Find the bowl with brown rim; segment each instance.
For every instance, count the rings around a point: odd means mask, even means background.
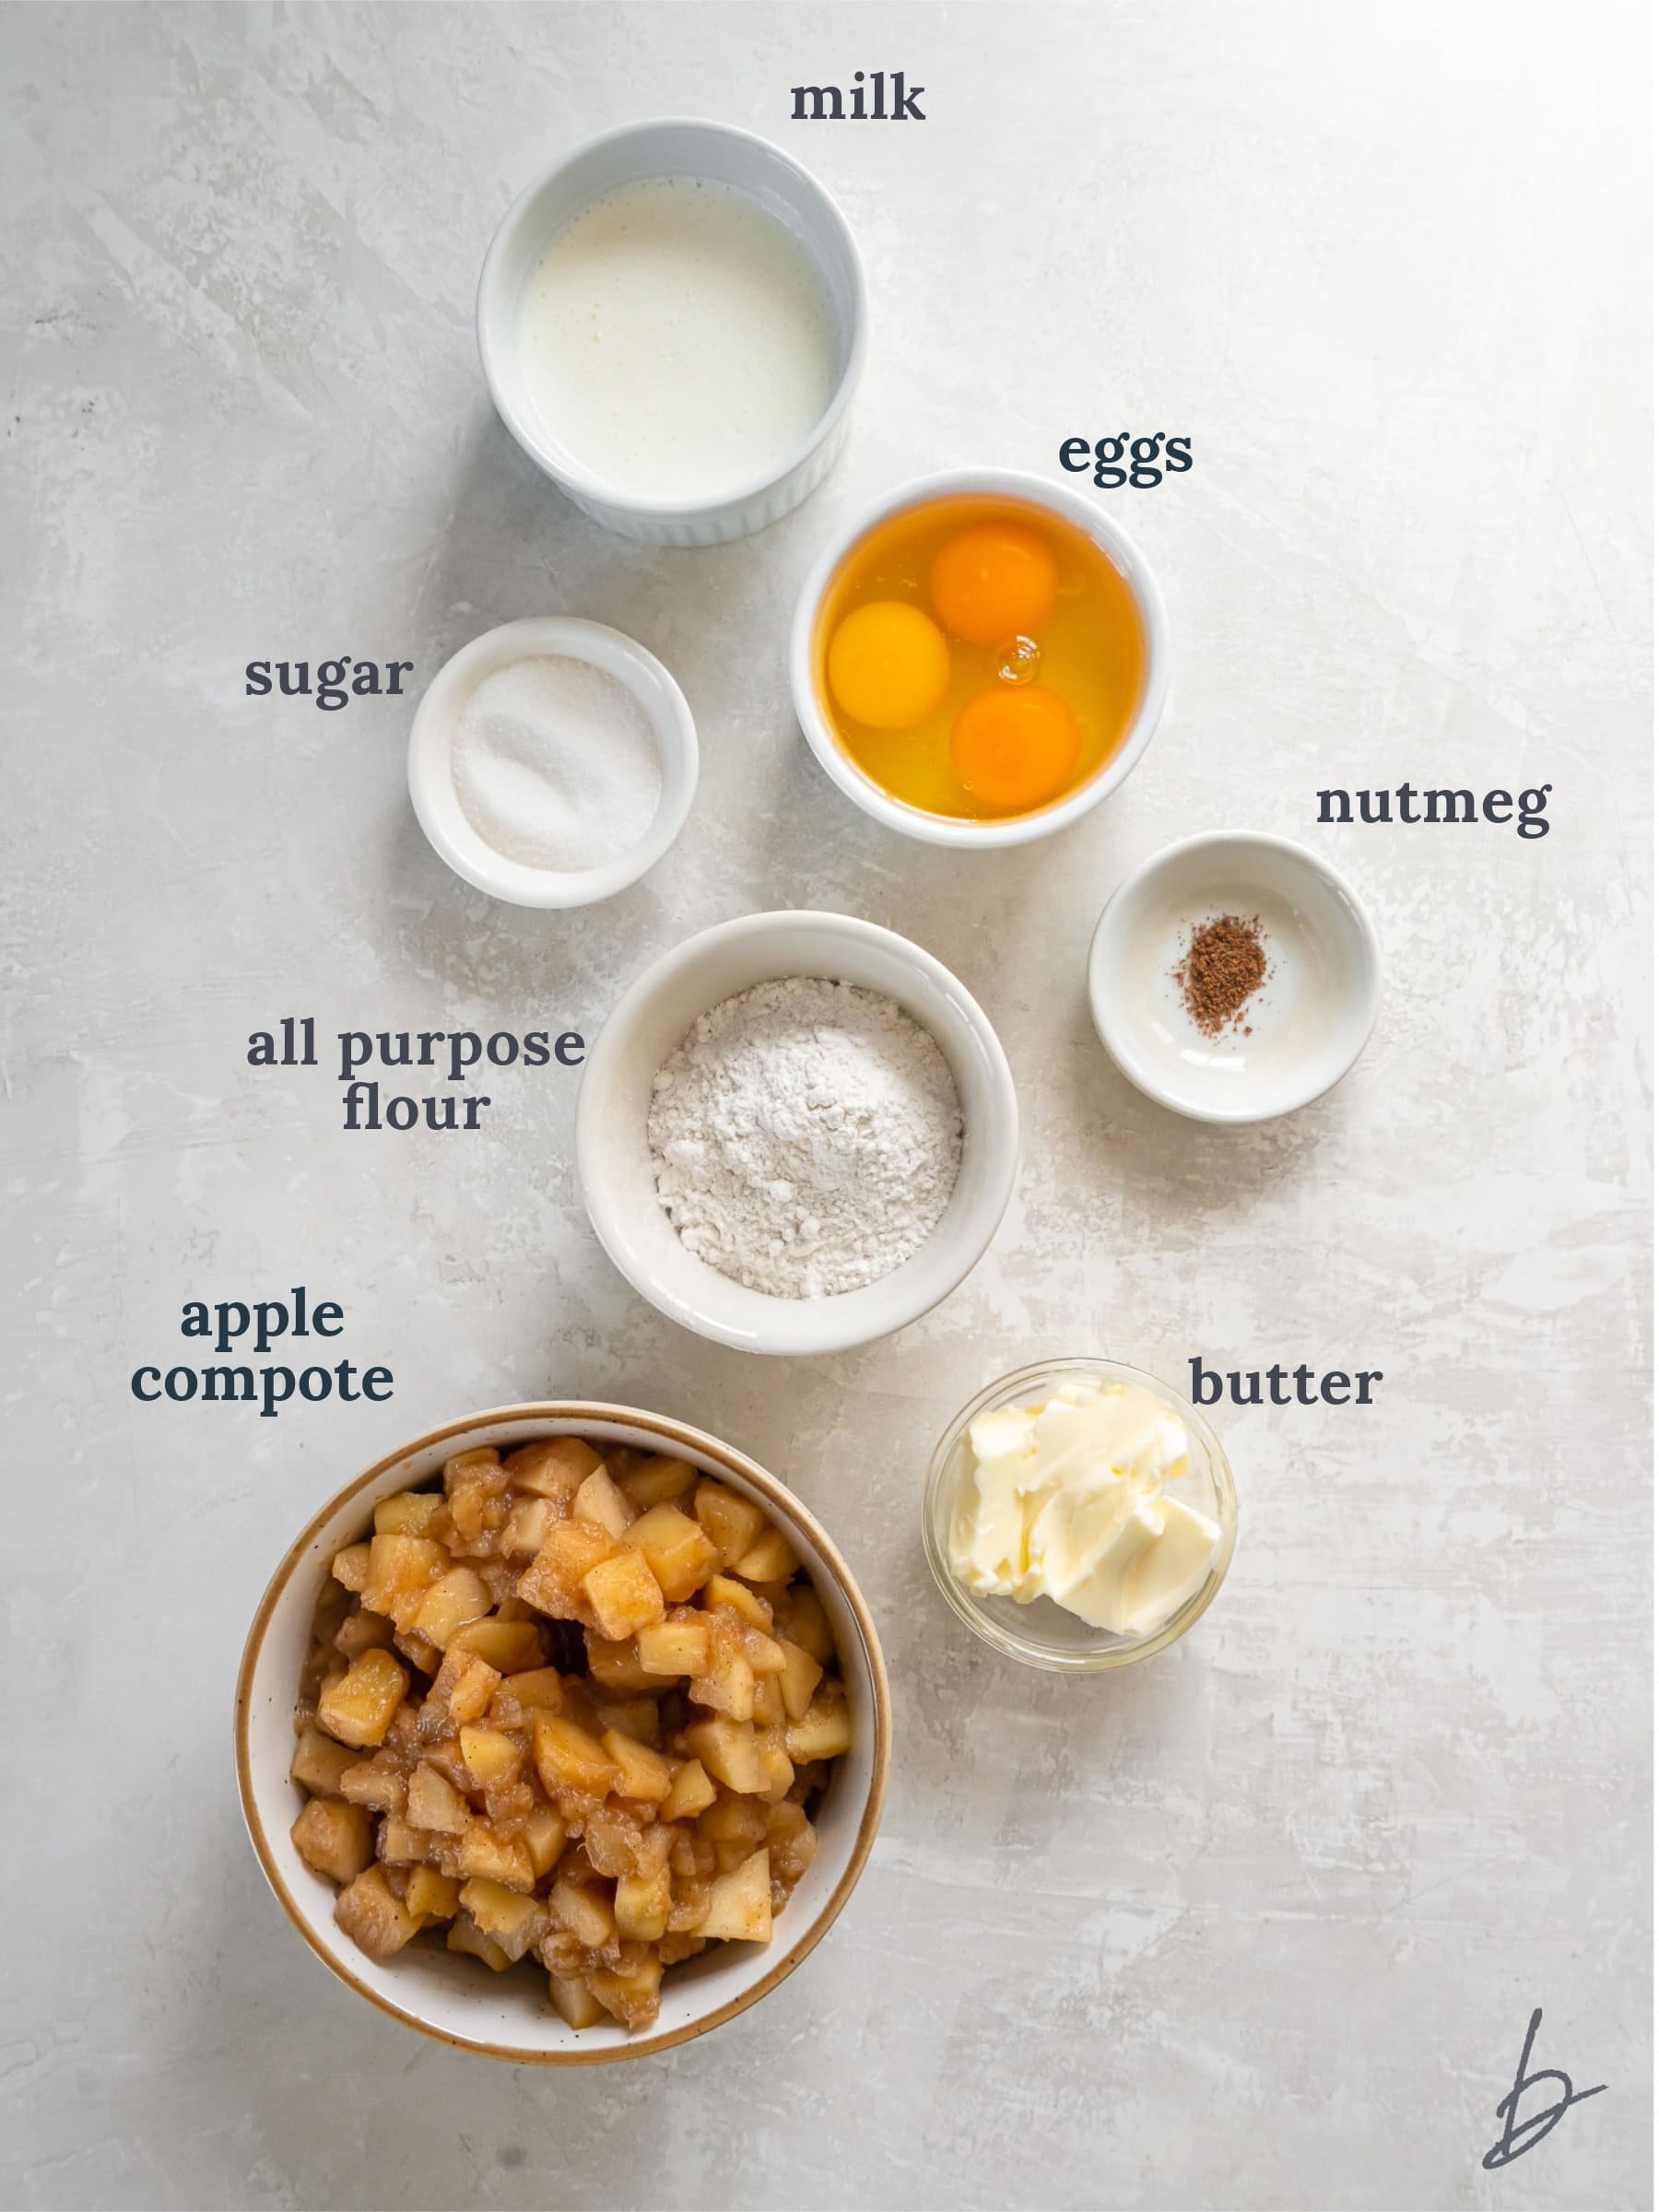
[[[324,1504],[288,1549],[258,1606],[243,1653],[235,1704],[235,1750],[241,1806],[253,1847],[276,1897],[299,1936],[344,1983],[382,2012],[432,2039],[517,2065],[603,2064],[650,2055],[691,2041],[757,2003],[791,1974],[830,1928],[864,1870],[880,1819],[890,1755],[891,1720],[886,1672],[876,1628],[851,1572],[827,1532],[775,1477],[725,1443],[682,1422],[629,1406],[555,1400],[479,1412],[440,1426],[375,1463]],[[366,1535],[380,1500],[435,1479],[451,1455],[488,1445],[506,1450],[562,1435],[683,1458],[761,1507],[787,1535],[827,1612],[847,1691],[854,1737],[812,1815],[819,1837],[817,1856],[775,1923],[771,1944],[723,1943],[669,1970],[663,1982],[661,2016],[651,2029],[632,2034],[612,2021],[576,2032],[555,2012],[533,1972],[493,1975],[480,1962],[418,1939],[382,1964],[369,1958],[335,1924],[335,1886],[306,1865],[289,1836],[305,1794],[290,1779],[296,1698],[316,1602],[335,1552]]]

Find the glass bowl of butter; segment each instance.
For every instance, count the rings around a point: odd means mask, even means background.
[[[924,1540],[930,1565],[947,1603],[980,1638],[1007,1656],[1049,1671],[1089,1675],[1144,1659],[1179,1640],[1207,1607],[1224,1581],[1235,1546],[1236,1500],[1231,1472],[1220,1443],[1204,1418],[1181,1394],[1140,1370],[1101,1358],[1070,1358],[1038,1363],[1004,1376],[982,1391],[949,1425],[933,1455],[924,1502]]]

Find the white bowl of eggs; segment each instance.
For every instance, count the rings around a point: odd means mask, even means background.
[[[861,512],[824,549],[800,593],[791,639],[791,678],[796,713],[809,747],[833,782],[875,819],[921,841],[964,849],[1008,846],[1052,835],[1074,823],[1120,786],[1147,749],[1168,686],[1168,630],[1159,585],[1128,533],[1077,492],[1021,472],[961,469],[906,484]]]

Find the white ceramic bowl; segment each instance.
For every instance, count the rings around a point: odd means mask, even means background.
[[[1309,1103],[1335,1085],[1356,1061],[1374,1024],[1381,991],[1381,961],[1375,933],[1356,895],[1328,862],[1288,841],[1256,832],[1195,836],[1158,853],[1125,879],[1108,902],[1095,932],[1088,966],[1090,1006],[1102,1041],[1124,1075],[1152,1099],[1194,1119],[1220,1124],[1268,1120]],[[1213,1040],[1204,1036],[1188,1014],[1173,975],[1194,927],[1226,913],[1260,918],[1270,961],[1269,977],[1236,1024]]]
[[[879,1338],[918,1319],[957,1287],[985,1252],[1006,1210],[1018,1164],[1018,1105],[1006,1057],[987,1018],[960,982],[935,958],[900,936],[862,920],[826,912],[783,912],[745,917],[707,930],[662,959],[635,982],[611,1012],[585,1064],[577,1113],[576,1160],[582,1192],[596,1233],[611,1258],[641,1294],[682,1325],[730,1347],[775,1355],[825,1354]],[[656,1194],[646,1126],[653,1078],[701,1014],[756,983],[795,974],[860,985],[894,1000],[936,1039],[955,1076],[964,1119],[963,1159],[957,1186],[940,1223],[910,1259],[889,1275],[861,1289],[808,1300],[773,1297],[741,1285],[708,1265],[683,1245]]]
[[[684,118],[629,124],[588,141],[553,162],[519,195],[499,226],[484,264],[477,302],[477,336],[486,380],[500,419],[524,450],[583,512],[623,535],[649,543],[693,547],[738,539],[782,519],[824,481],[842,450],[865,353],[867,313],[865,276],[855,241],[842,214],[819,183],[792,157],[758,136],[724,124]],[[526,286],[551,238],[597,197],[629,183],[657,177],[696,177],[740,190],[782,222],[808,253],[822,280],[834,324],[838,373],[831,400],[811,435],[775,465],[714,500],[647,500],[608,486],[560,445],[524,379],[517,339],[521,305]]]
[[[907,483],[863,510],[826,547],[806,580],[797,601],[791,639],[791,682],[796,714],[808,744],[830,778],[865,811],[895,830],[924,841],[966,849],[1005,847],[1053,835],[1088,813],[1127,778],[1151,741],[1163,705],[1168,681],[1169,647],[1164,609],[1158,584],[1135,543],[1111,516],[1076,490],[1019,471],[955,470]],[[947,498],[994,498],[1037,507],[1079,530],[1100,548],[1124,579],[1137,608],[1145,644],[1146,668],[1140,699],[1121,746],[1087,782],[1047,807],[1017,817],[979,820],[936,815],[898,801],[865,774],[840,744],[821,706],[815,665],[815,634],[822,602],[850,550],[877,524],[911,509]]]
[[[384,2013],[438,2040],[517,2064],[575,2065],[642,2057],[698,2036],[760,1999],[801,1961],[830,1926],[860,1877],[880,1820],[890,1751],[891,1724],[886,1673],[875,1626],[848,1568],[823,1530],[775,1477],[715,1439],[678,1422],[628,1407],[562,1402],[507,1407],[447,1423],[376,1464],[331,1499],[290,1547],[264,1595],[246,1644],[236,1694],[235,1743],[242,1811],[260,1862],[280,1903],[309,1947],[341,1980]],[[529,1975],[497,1978],[475,1960],[419,1942],[382,1965],[366,1957],[334,1923],[335,1886],[305,1865],[288,1836],[304,1795],[288,1778],[296,1741],[291,1719],[315,1601],[335,1552],[366,1534],[379,1499],[435,1477],[450,1454],[488,1444],[506,1448],[566,1432],[683,1457],[759,1503],[785,1531],[827,1610],[847,1688],[854,1737],[816,1813],[818,1854],[777,1923],[771,1945],[724,1944],[666,1974],[660,2021],[650,2032],[633,2036],[611,2023],[576,2033],[554,2012]]]
[[[605,625],[566,617],[524,618],[498,627],[471,641],[442,665],[420,701],[410,734],[407,770],[411,799],[423,830],[441,857],[463,878],[501,900],[547,910],[577,907],[612,897],[634,882],[664,856],[684,828],[698,781],[699,755],[695,727],[685,696],[664,665],[636,641]],[[640,842],[582,871],[562,872],[535,866],[500,855],[475,830],[459,803],[452,775],[451,747],[456,724],[477,685],[496,670],[525,655],[564,656],[589,663],[623,684],[642,707],[652,725],[663,774],[662,796],[650,829]]]

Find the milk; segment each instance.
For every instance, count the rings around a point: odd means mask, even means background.
[[[764,476],[812,433],[833,396],[839,364],[831,310],[818,271],[805,247],[758,203],[730,187],[689,179],[653,179],[629,184],[595,201],[552,239],[525,288],[518,335],[526,381],[552,439],[608,489],[644,498],[689,501],[726,496]]]

